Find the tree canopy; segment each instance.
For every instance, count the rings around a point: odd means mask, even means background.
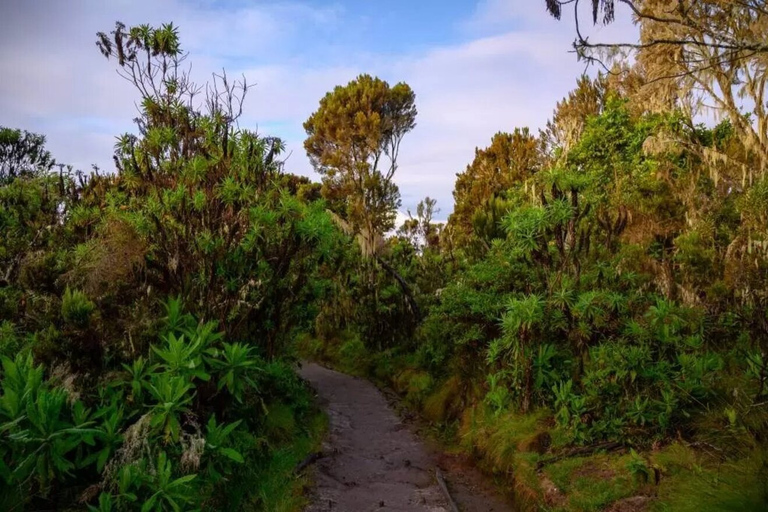
[[[0,127],[0,185],[6,184],[17,177],[24,176],[29,176],[48,171],[56,164],[49,151],[45,150],[45,136],[6,127]]]
[[[451,235],[465,238],[473,231],[473,218],[483,205],[494,198],[502,195],[515,185],[523,183],[539,170],[543,162],[542,150],[540,140],[526,128],[515,130],[511,133],[500,132],[494,135],[489,146],[484,149],[476,148],[474,161],[469,164],[464,172],[457,174],[454,195],[455,207],[449,221]]]
[[[357,233],[361,233],[365,241],[366,252],[375,253],[381,235],[393,228],[396,209],[401,205],[399,191],[393,180],[397,167],[397,161],[402,140],[415,126],[416,116],[415,95],[407,84],[401,83],[391,87],[387,82],[369,75],[362,75],[344,86],[338,86],[321,99],[319,107],[304,124],[307,136],[304,146],[312,164],[323,177],[323,195],[330,200],[340,200],[345,207],[341,213]]]

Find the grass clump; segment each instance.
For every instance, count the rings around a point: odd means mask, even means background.
[[[735,460],[726,460],[712,456],[679,443],[674,443],[661,451],[651,455],[651,459],[662,471],[662,483],[659,487],[658,500],[651,509],[658,512],[755,511],[765,510],[766,490],[768,483],[764,477],[765,457],[758,450],[749,456]]]

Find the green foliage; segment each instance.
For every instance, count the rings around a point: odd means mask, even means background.
[[[95,309],[95,304],[87,298],[85,294],[78,290],[72,290],[67,287],[62,298],[61,314],[63,319],[68,323],[79,328],[84,328],[88,326],[91,316]]]
[[[464,244],[470,242],[473,231],[488,243],[494,238],[503,237],[498,228],[503,215],[511,206],[503,200],[507,191],[517,184],[522,183],[540,169],[543,160],[538,140],[527,128],[516,130],[512,133],[498,133],[494,135],[488,148],[475,150],[474,160],[463,173],[458,173],[454,193],[455,206],[448,225],[452,236],[457,243]]]
[[[43,495],[47,494],[53,481],[70,479],[79,462],[72,456],[74,450],[83,443],[93,445],[93,437],[98,431],[88,427],[92,425],[81,401],[69,404],[66,392],[62,389],[51,389],[43,383],[43,367],[34,365],[31,357],[18,355],[15,361],[3,356],[2,361],[3,370],[2,393],[0,400],[0,430],[3,442],[1,448],[0,473],[7,485],[20,485],[33,480]]]
[[[181,510],[183,505],[191,505],[196,498],[191,482],[198,476],[194,474],[174,478],[171,462],[169,461],[165,452],[159,452],[153,472],[140,471],[145,469],[144,465],[138,467],[140,478],[135,479],[139,482],[134,483],[136,494],[142,502],[141,512],[160,511],[170,511],[177,512]]]
[[[589,458],[575,458],[555,463],[547,467],[546,473],[552,481],[564,494],[567,504],[563,509],[570,510],[606,510],[612,504],[623,498],[631,497],[642,491],[642,487],[635,482],[626,466],[625,457],[616,459],[605,455],[597,455]],[[641,493],[640,503],[647,501]]]
[[[454,210],[445,228],[434,223],[435,202],[427,198],[403,227],[388,237],[401,199],[393,178],[401,140],[415,125],[415,96],[409,87],[363,75],[327,94],[306,123],[306,149],[324,184],[283,173],[283,141],[241,128],[238,121],[248,84],[217,75],[204,102],[193,101],[197,89],[179,65],[184,56],[175,25],[126,27],[118,22],[111,34],[98,33],[98,47],[141,95],[136,132],[117,137],[114,175],[87,175],[62,167],[56,176],[41,136],[0,128],[0,473],[8,509],[174,510],[279,510],[301,506],[303,499],[285,485],[320,431],[307,390],[292,368],[291,342],[302,334],[311,352],[354,372],[383,379],[502,475],[513,472],[518,495],[541,497],[545,476],[567,493],[561,506],[593,511],[661,482],[655,508],[703,509],[692,497],[703,493],[721,509],[758,508],[766,503],[768,416],[768,251],[768,178],[751,170],[766,165],[754,146],[737,136],[750,124],[736,118],[712,128],[696,125],[685,111],[644,110],[632,79],[582,78],[539,137],[525,128],[497,134],[457,179]],[[569,457],[604,447],[630,451]]]
[[[139,511],[260,508],[265,503],[296,503],[292,473],[281,468],[279,489],[264,469],[288,451],[294,466],[311,448],[319,429],[310,431],[308,419],[315,417],[310,394],[287,359],[287,340],[313,323],[319,310],[317,301],[329,291],[323,280],[344,239],[309,180],[284,173],[279,157],[285,147],[281,140],[240,129],[236,114],[248,85],[217,77],[219,90],[199,104],[180,63],[183,57],[175,25],[126,27],[119,22],[111,34],[98,34],[98,46],[142,95],[136,133],[119,136],[115,151],[116,173],[103,176],[97,170],[88,175],[63,167],[57,175],[49,173],[53,160],[42,148],[43,138],[2,129],[0,147],[0,346],[0,508],[12,510],[73,509]]]
[[[208,360],[212,367],[216,369],[221,376],[217,384],[220,391],[224,387],[238,402],[242,403],[246,390],[258,387],[252,378],[260,362],[253,355],[250,347],[237,343],[232,344],[223,343],[221,351],[213,351],[214,355],[219,357]]]
[[[123,367],[126,373],[126,378],[119,383],[126,385],[130,388],[130,397],[131,401],[137,404],[142,404],[145,392],[148,388],[151,377],[160,366],[156,364],[152,366],[143,356],[139,356],[129,365],[123,363]]]
[[[631,449],[630,454],[631,458],[627,463],[627,469],[632,476],[640,480],[644,483],[648,482],[652,475],[652,473],[646,461],[635,451]]]
[[[323,195],[332,202],[339,201],[347,206],[341,215],[351,224],[355,235],[361,234],[365,241],[363,253],[369,254],[376,253],[377,239],[394,226],[394,213],[400,202],[398,189],[392,180],[396,168],[400,144],[404,136],[415,127],[416,110],[414,93],[406,83],[399,83],[391,87],[388,83],[369,75],[361,75],[345,86],[338,86],[322,98],[318,110],[303,124],[308,136],[304,145],[313,167],[324,177]]]
[[[55,164],[53,157],[45,148],[45,137],[41,135],[0,126],[0,186],[6,185],[18,177],[25,178],[49,171]]]
[[[213,453],[227,458],[235,462],[240,463],[244,462],[243,456],[234,449],[226,447],[228,439],[232,433],[238,426],[241,422],[241,420],[228,424],[217,425],[215,416],[211,416],[210,420],[206,426],[206,444]]]
[[[22,340],[20,340],[17,334],[15,326],[12,322],[6,320],[0,323],[0,355],[5,356],[10,356],[19,353],[19,351],[22,347]]]
[[[131,365],[123,364],[124,374],[113,381],[96,398],[93,412],[79,400],[71,401],[66,390],[44,376],[44,366],[34,364],[31,355],[3,358],[0,404],[0,473],[6,485],[25,487],[33,484],[38,496],[44,496],[53,488],[96,474],[105,474],[105,485],[118,491],[100,495],[93,510],[175,510],[201,503],[205,499],[216,499],[228,477],[237,472],[235,466],[260,455],[249,429],[261,428],[268,442],[281,443],[291,439],[275,430],[272,415],[277,414],[284,421],[296,426],[296,415],[306,414],[309,409],[307,394],[290,367],[282,363],[265,363],[252,356],[250,346],[223,341],[223,333],[214,331],[215,324],[187,320],[175,326],[187,331],[195,341],[186,341],[185,335],[175,335],[166,324],[165,349],[154,348],[151,360],[139,357]],[[210,413],[203,432],[196,425],[195,418],[211,408],[210,398],[200,397],[209,381],[214,383],[215,401],[222,404],[238,402],[251,404],[248,408],[223,410],[232,421],[221,423]],[[251,405],[265,400],[276,403],[290,399],[293,404],[255,409],[267,417],[261,422]],[[189,487],[196,476],[204,483],[203,488]]]
[[[191,391],[195,387],[186,381],[184,377],[167,373],[156,374],[149,384],[149,390],[155,401],[152,411],[151,426],[163,432],[165,439],[177,442],[181,433],[181,415],[189,411],[188,407],[193,398]]]
[[[210,380],[210,375],[206,373],[203,358],[203,354],[211,340],[212,331],[215,327],[215,323],[201,327],[200,332],[193,333],[188,340],[187,335],[183,334],[177,337],[172,331],[165,336],[165,348],[158,348],[152,345],[152,350],[162,361],[162,367],[171,374],[181,377],[186,381],[197,379],[204,381]],[[218,338],[222,337],[220,333],[216,333]]]
[[[750,180],[738,161],[751,151],[725,123],[713,128],[694,125],[683,111],[649,112],[639,109],[631,87],[603,76],[595,85],[584,79],[557,111],[542,140],[521,129],[510,136],[499,133],[457,180],[454,212],[436,244],[420,246],[414,233],[419,223],[407,222],[382,253],[414,287],[416,300],[425,310],[412,335],[402,328],[410,318],[402,295],[384,273],[361,276],[357,266],[343,266],[330,279],[337,291],[324,308],[313,351],[354,372],[384,377],[413,405],[451,432],[458,430],[468,450],[491,461],[493,468],[518,472],[530,492],[542,494],[536,463],[538,455],[566,456],[572,445],[629,447],[632,451],[610,467],[610,483],[578,475],[575,466],[562,474],[569,509],[597,510],[665,477],[649,451],[677,440],[702,448],[707,469],[732,459],[734,468],[751,467],[750,480],[765,475],[766,404],[768,399],[766,258],[765,178]],[[735,499],[729,486],[722,486],[722,499],[736,503],[752,503],[752,494]],[[436,383],[450,383],[451,392],[437,399]],[[459,413],[445,414],[442,402],[458,404]],[[543,420],[532,427],[525,420],[535,417]],[[516,427],[529,434],[521,440]],[[443,265],[440,277],[431,271]]]

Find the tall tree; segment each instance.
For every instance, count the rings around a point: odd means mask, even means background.
[[[0,127],[0,185],[4,185],[19,176],[32,175],[41,171],[50,170],[55,163],[49,151],[45,150],[45,136],[16,129]]]
[[[449,220],[452,235],[460,241],[470,236],[473,230],[473,218],[478,210],[492,198],[507,191],[514,184],[528,178],[538,171],[542,162],[541,142],[527,128],[515,129],[513,133],[500,132],[493,136],[490,146],[484,149],[476,148],[474,160],[463,173],[458,173],[454,192],[455,208]]]
[[[295,197],[304,183],[282,173],[282,141],[240,128],[237,123],[248,87],[244,80],[231,82],[225,74],[217,75],[205,86],[194,85],[181,63],[184,59],[176,28],[170,24],[155,28],[145,25],[127,28],[119,22],[110,34],[98,33],[98,44],[104,56],[117,61],[118,72],[136,86],[142,97],[138,120],[139,135],[127,134],[120,137],[114,154],[118,172],[115,178],[123,205],[111,214],[126,224],[147,244],[145,283],[161,293],[179,297],[203,319],[218,319],[228,332],[263,340],[263,353],[269,357],[277,355],[290,325],[307,312],[305,296],[305,285],[323,253],[314,242],[336,232],[321,203],[307,204]]]
[[[632,52],[645,76],[644,95],[651,100],[651,108],[664,109],[673,106],[684,106],[695,112],[713,108],[720,114],[728,117],[737,133],[743,138],[750,154],[739,163],[745,167],[744,182],[752,182],[756,175],[764,175],[768,167],[768,112],[766,108],[766,89],[768,65],[768,9],[763,1],[745,0],[592,0],[593,22],[611,23],[615,18],[617,5],[625,5],[640,29],[640,41],[613,41],[594,43],[583,36],[579,27],[579,0],[547,0],[547,10],[559,20],[566,5],[573,9],[578,28],[574,45],[580,58],[603,63]]]
[[[540,134],[545,151],[550,157],[555,157],[554,153],[559,150],[563,153],[567,153],[568,149],[579,140],[584,129],[587,119],[601,112],[605,102],[607,80],[604,75],[600,75],[597,79],[593,80],[586,75],[582,75],[578,80],[576,88],[569,93],[567,97],[557,103],[552,119],[548,121],[545,129]]]
[[[680,46],[694,45],[733,52],[732,58],[744,58],[738,52],[768,53],[768,43],[763,34],[765,19],[768,11],[763,0],[545,0],[547,11],[559,21],[568,7],[572,10],[577,32],[574,47],[583,56],[588,56],[592,50],[620,48],[634,50],[669,44]],[[615,21],[617,6],[624,6],[635,21],[641,24],[648,22],[659,23],[668,27],[669,31],[640,42],[622,41],[599,43],[590,42],[581,32],[581,12],[579,6],[583,4],[590,4],[593,24],[609,24]],[[678,32],[674,29],[681,27],[691,29],[698,33],[698,37],[691,33]],[[732,23],[736,19],[742,19],[741,23]]]
[[[416,217],[408,210],[408,218],[398,230],[398,235],[404,237],[415,247],[420,250],[427,248],[436,247],[439,245],[440,235],[443,225],[439,223],[433,223],[433,216],[441,211],[436,208],[437,201],[428,196],[417,204]]]
[[[338,86],[321,99],[319,107],[304,124],[308,137],[304,145],[313,167],[323,176],[323,195],[330,200],[341,200],[346,210],[341,212],[347,222],[363,242],[363,252],[375,255],[382,235],[393,227],[397,207],[401,204],[399,190],[393,181],[401,142],[406,134],[414,128],[417,113],[414,93],[406,83],[399,83],[392,87],[386,81],[367,75],[361,75],[344,86]]]

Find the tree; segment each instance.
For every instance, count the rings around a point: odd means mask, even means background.
[[[354,231],[362,236],[364,254],[374,254],[378,248],[380,237],[394,226],[396,209],[400,204],[399,190],[393,181],[401,142],[404,136],[414,128],[417,113],[414,93],[406,83],[399,83],[393,87],[384,81],[369,75],[361,75],[344,86],[338,86],[321,99],[319,109],[303,124],[308,136],[304,145],[313,167],[323,176],[323,195],[330,200],[341,200],[346,207],[343,215]]]
[[[744,182],[753,182],[755,174],[764,175],[768,165],[768,112],[766,108],[766,71],[768,67],[768,9],[762,1],[742,0],[592,0],[593,22],[611,23],[615,18],[616,4],[627,6],[640,29],[640,41],[593,43],[583,36],[579,27],[579,0],[562,1],[547,0],[547,10],[559,20],[565,5],[573,7],[577,28],[577,35],[574,46],[580,58],[603,64],[632,52],[645,76],[644,95],[649,99],[651,109],[659,110],[681,105],[694,112],[713,107],[717,113],[727,116],[755,159],[748,157],[740,162],[746,169]]]
[[[639,42],[592,43],[582,33],[580,27],[580,0],[545,0],[547,11],[558,20],[562,18],[564,7],[572,7],[577,33],[573,48],[582,56],[586,56],[594,49],[624,49],[635,50],[668,44],[682,46],[692,45],[736,52],[768,53],[768,44],[764,36],[764,25],[768,10],[761,0],[584,0],[591,5],[593,23],[609,24],[615,21],[617,4],[626,6],[636,22],[643,24],[647,22],[659,23],[668,27],[670,31]],[[700,37],[674,31],[680,27],[694,28]],[[735,19],[740,19],[745,23],[730,23]],[[734,53],[733,58],[740,57]]]
[[[510,133],[499,132],[492,138],[490,146],[484,149],[476,149],[474,160],[463,173],[458,173],[454,192],[455,208],[449,220],[453,236],[461,240],[470,236],[473,230],[473,218],[478,210],[492,198],[505,192],[514,184],[524,181],[538,171],[542,163],[541,142],[526,127]]]
[[[6,184],[17,177],[33,175],[41,171],[49,171],[56,163],[48,150],[45,149],[45,136],[16,129],[0,127],[0,185]]]
[[[440,211],[436,206],[437,200],[427,197],[418,203],[415,218],[409,209],[408,218],[398,230],[398,234],[408,240],[413,246],[419,250],[436,247],[440,244],[440,235],[443,225],[439,224],[433,223],[433,216]]]
[[[126,222],[147,244],[145,284],[169,296],[179,296],[200,318],[219,320],[228,332],[263,340],[263,352],[270,357],[277,355],[288,328],[309,315],[306,303],[315,289],[305,286],[336,232],[323,204],[302,201],[296,197],[303,183],[283,174],[283,164],[278,158],[284,146],[281,140],[240,128],[237,122],[248,87],[244,80],[231,82],[226,74],[216,75],[205,87],[194,84],[181,64],[184,60],[176,29],[173,25],[126,27],[119,22],[110,35],[99,33],[98,44],[105,57],[116,60],[119,73],[136,87],[142,97],[138,120],[139,135],[121,135],[116,146],[117,183],[122,203],[108,213]]]
[[[583,75],[578,79],[576,89],[570,92],[567,97],[557,103],[552,119],[548,121],[545,130],[540,133],[545,152],[550,158],[554,158],[557,150],[563,153],[567,153],[571,146],[575,144],[580,138],[588,118],[601,112],[605,103],[606,95],[606,79],[604,75],[600,75],[597,79],[591,80],[587,75]]]

